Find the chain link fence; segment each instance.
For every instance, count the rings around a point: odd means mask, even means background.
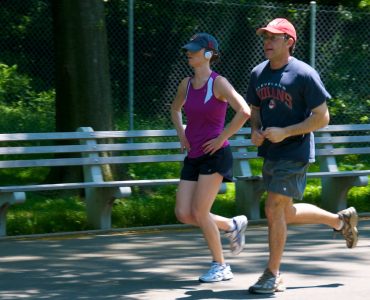
[[[255,4],[243,0],[213,1],[189,0],[133,0],[134,65],[132,95],[133,103],[131,110],[129,104],[129,5],[131,0],[105,0],[109,48],[111,79],[113,92],[115,129],[153,129],[172,128],[169,109],[179,83],[186,76],[191,75],[191,71],[180,48],[195,32],[207,32],[216,36],[220,43],[221,61],[213,68],[231,82],[239,93],[245,96],[250,73],[253,67],[264,59],[261,39],[255,35],[256,29],[267,24],[271,20],[277,17],[285,17],[292,21],[297,30],[298,42],[294,56],[308,63],[312,60],[310,51],[311,13],[309,4],[284,5],[270,2]],[[360,10],[318,5],[316,10],[315,67],[333,98],[329,103],[332,124],[370,122],[370,53],[369,49],[370,35],[370,13]],[[9,69],[13,66],[13,77],[24,80],[30,94],[37,98],[47,94],[52,100],[54,87],[54,67],[51,4],[48,0],[28,1],[13,0],[2,3],[2,10],[0,21],[0,77],[9,76]],[[0,99],[1,111],[6,111],[3,106],[12,101],[26,101],[25,88],[9,89],[9,81],[0,78]],[[0,130],[4,132],[27,131],[26,125],[19,124],[15,116],[13,121],[0,120]],[[40,124],[38,130],[51,130]],[[134,128],[128,128],[131,120]],[[33,130],[39,125],[32,123]],[[233,116],[230,111],[227,118]]]

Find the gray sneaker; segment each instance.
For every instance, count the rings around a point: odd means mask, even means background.
[[[237,255],[243,250],[245,243],[245,231],[247,227],[248,221],[246,216],[242,215],[233,218],[233,221],[235,225],[235,230],[229,232],[225,232],[225,237],[229,238],[231,252],[233,255]]]
[[[223,281],[232,279],[233,277],[233,272],[232,274],[230,265],[226,264],[223,265],[217,262],[212,262],[211,267],[206,273],[199,277],[199,281],[202,282],[207,283]]]
[[[250,287],[249,288],[249,292],[255,294],[272,294],[276,292],[281,292],[285,291],[285,286],[284,286],[282,278],[280,274],[279,273],[276,277],[269,269],[266,269],[262,275],[255,284]]]
[[[339,212],[338,213],[340,219],[343,220],[344,224],[343,228],[340,230],[335,230],[333,231],[341,233],[346,241],[346,244],[348,248],[352,248],[356,247],[358,240],[358,232],[357,228],[358,220],[358,215],[355,208],[354,207],[350,207]]]

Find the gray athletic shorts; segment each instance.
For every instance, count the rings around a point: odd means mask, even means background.
[[[291,197],[295,199],[302,200],[304,191],[306,186],[306,174],[309,164],[309,163],[285,160],[280,160],[276,161],[265,159],[263,165],[262,172],[263,176],[263,180],[266,190],[269,191]]]

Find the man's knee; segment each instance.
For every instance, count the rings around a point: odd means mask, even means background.
[[[287,196],[275,193],[269,192],[267,199],[265,203],[265,210],[266,218],[269,220],[276,219],[274,218],[284,217],[284,214],[288,207],[293,205],[292,200],[292,198]]]

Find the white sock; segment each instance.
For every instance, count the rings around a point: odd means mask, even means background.
[[[344,225],[344,222],[341,218],[340,220],[340,224],[339,229],[336,230],[341,231],[339,230],[343,229]]]

